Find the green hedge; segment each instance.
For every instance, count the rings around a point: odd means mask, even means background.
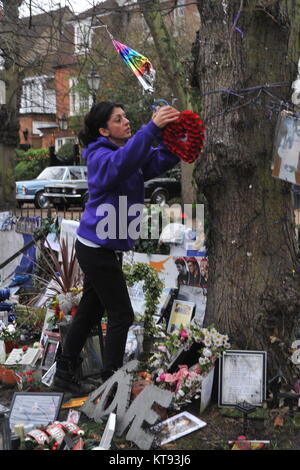
[[[20,161],[25,160],[23,161],[34,160],[46,160],[49,158],[49,154],[48,149],[41,148],[39,149],[30,149],[26,151],[20,149],[16,149],[16,161]]]
[[[15,168],[15,181],[31,180],[32,179],[36,178],[41,172],[48,164],[46,163],[45,165],[45,160],[31,160],[27,161],[23,160],[18,163],[17,164]]]

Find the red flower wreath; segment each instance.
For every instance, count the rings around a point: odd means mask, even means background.
[[[180,113],[179,117],[175,122],[168,125],[162,130],[162,135],[163,141],[171,152],[184,161],[190,163],[194,162],[198,157],[204,145],[204,133],[205,129],[202,121],[198,115],[189,110],[187,110]]]

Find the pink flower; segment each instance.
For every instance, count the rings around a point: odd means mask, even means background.
[[[179,334],[180,338],[180,340],[185,341],[187,338],[188,340],[188,334],[186,330],[180,330]]]
[[[158,350],[159,350],[166,353],[167,351],[167,347],[164,345],[160,345],[159,347],[158,345]]]
[[[174,383],[176,380],[176,375],[174,374],[167,374],[169,373],[165,374],[165,378],[164,381],[168,383]]]
[[[166,374],[164,372],[162,375],[161,373],[157,379],[158,382],[162,382],[166,380],[165,379]]]

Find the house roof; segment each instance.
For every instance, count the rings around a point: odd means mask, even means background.
[[[86,10],[82,12],[77,15],[74,15],[73,19],[79,21],[77,20],[82,20],[91,17],[108,14],[112,12],[112,11],[117,12],[118,10],[121,11],[117,0],[107,0],[103,2],[100,2],[93,7]]]

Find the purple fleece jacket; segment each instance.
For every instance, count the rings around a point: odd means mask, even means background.
[[[151,121],[132,136],[123,147],[119,147],[104,137],[100,137],[86,147],[82,156],[87,160],[89,200],[82,215],[77,233],[82,237],[106,248],[114,250],[127,251],[132,249],[137,237],[132,235],[132,231],[128,230],[130,225],[135,227],[138,214],[138,206],[132,206],[136,204],[142,205],[144,201],[144,180],[150,179],[161,174],[175,166],[179,162],[179,158],[168,151],[167,147],[162,143],[154,149],[151,145],[154,139],[160,137],[160,129]]]

